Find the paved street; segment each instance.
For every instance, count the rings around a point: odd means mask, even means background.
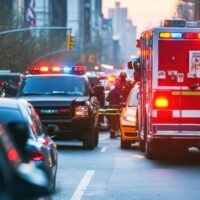
[[[190,153],[180,158],[180,155],[167,156],[164,158],[154,161],[147,160],[141,152],[139,152],[137,145],[134,145],[132,149],[126,150],[120,150],[120,139],[109,140],[109,133],[101,133],[99,147],[92,151],[87,151],[82,149],[78,143],[67,143],[67,145],[59,146],[59,160],[57,178],[57,188],[58,192],[54,196],[53,200],[63,200],[72,199],[76,200],[81,199],[93,200],[97,199],[116,200],[120,199],[131,200],[171,200],[175,199],[188,200],[196,200],[200,199],[200,187],[199,183],[200,177],[200,153],[192,149]]]

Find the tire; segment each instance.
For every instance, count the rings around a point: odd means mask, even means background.
[[[141,152],[145,152],[145,141],[140,139],[139,144],[139,149]]]
[[[87,131],[84,141],[83,139],[83,144],[84,148],[90,150],[94,149],[96,143],[95,138],[96,138],[95,135],[95,128],[94,128],[92,123],[89,131],[88,129],[88,133]]]
[[[52,183],[49,189],[50,194],[53,194],[55,192],[56,188],[56,181],[57,173],[57,169],[56,167],[56,171],[52,181]]]
[[[54,181],[54,182],[50,189],[50,194],[53,194],[55,192],[56,188],[56,177]]]
[[[97,126],[95,130],[95,147],[97,147],[99,142],[99,127]]]
[[[123,140],[121,138],[121,148],[124,149],[129,149],[131,147],[131,143]]]
[[[157,152],[152,152],[151,147],[149,146],[151,146],[150,142],[146,141],[145,146],[145,155],[147,159],[152,160],[156,159],[157,155]]]
[[[110,137],[111,139],[115,139],[116,137],[115,131],[110,131]]]

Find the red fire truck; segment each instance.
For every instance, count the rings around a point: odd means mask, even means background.
[[[185,151],[190,147],[196,147],[200,148],[200,22],[194,22],[190,23],[182,20],[166,20],[163,27],[160,27],[149,30],[142,33],[139,41],[140,51],[140,94],[139,96],[140,102],[138,110],[138,126],[140,139],[140,149],[145,151],[147,158],[153,158],[158,152],[169,151]]]

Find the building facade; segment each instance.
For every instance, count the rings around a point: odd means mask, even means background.
[[[136,27],[134,26],[133,25],[131,20],[128,20],[127,8],[122,8],[119,1],[118,0],[115,4],[115,8],[111,9],[109,9],[108,14],[109,18],[113,19],[112,20],[113,28],[113,38],[115,38],[114,44],[116,44],[116,38],[118,38],[121,51],[120,49],[120,52],[121,58],[119,58],[120,62],[119,64],[122,65],[126,65],[127,62],[130,58],[131,54],[136,54],[135,44],[136,36]],[[119,46],[117,45],[113,45],[117,47]]]

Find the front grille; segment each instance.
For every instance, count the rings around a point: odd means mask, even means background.
[[[35,107],[35,108],[37,112],[40,117],[41,120],[64,120],[71,119],[72,115],[71,111],[69,107],[51,107],[53,106],[49,107],[50,106],[46,107]],[[60,113],[59,111],[63,109],[67,110],[67,112],[65,113]]]

